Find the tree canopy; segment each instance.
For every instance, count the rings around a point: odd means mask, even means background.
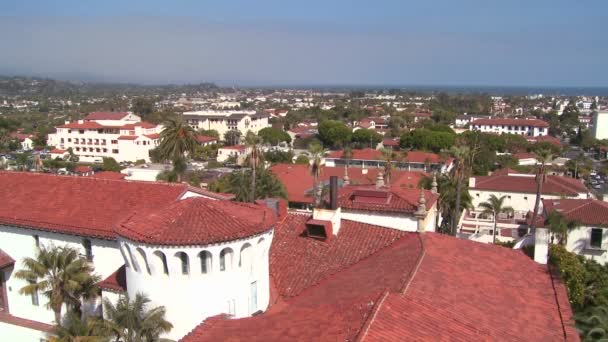
[[[339,121],[333,120],[325,120],[320,123],[318,129],[319,133],[319,137],[325,146],[334,147],[340,147],[344,146],[350,142],[352,137],[352,133],[350,128],[343,123]]]
[[[279,144],[280,142],[284,142],[291,143],[291,138],[289,134],[283,130],[272,127],[267,127],[262,129],[258,132],[258,136],[262,138],[263,142],[275,146]]]

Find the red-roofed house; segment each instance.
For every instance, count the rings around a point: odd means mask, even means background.
[[[445,159],[437,154],[433,153],[418,151],[408,151],[407,154],[401,154],[403,158],[395,160],[395,167],[402,170],[431,172],[432,171],[438,171],[442,173],[449,172],[454,164],[451,158]],[[336,166],[343,167],[348,163],[349,167],[372,168],[383,168],[385,163],[382,159],[382,154],[381,150],[368,148],[366,149],[358,149],[352,150],[352,157],[349,159],[344,159],[342,150],[332,151],[323,159],[326,166],[332,167]]]
[[[238,165],[243,165],[247,157],[251,152],[251,148],[244,145],[236,145],[232,146],[225,146],[218,149],[217,162],[226,162],[230,157],[235,158],[235,163]]]
[[[470,130],[478,130],[482,132],[501,134],[507,133],[527,136],[532,137],[544,136],[548,135],[549,124],[547,122],[537,119],[524,119],[502,118],[495,118],[487,119],[484,118],[475,120],[470,123]]]
[[[218,142],[218,139],[214,137],[208,136],[197,135],[196,138],[197,142],[202,146],[206,146],[219,143]]]
[[[34,143],[33,144],[34,135],[30,134],[26,134],[19,132],[14,132],[10,134],[10,138],[17,140],[20,144],[22,149],[26,151],[31,150],[33,149]]]
[[[543,202],[543,209],[541,222],[540,226],[547,225],[546,221],[549,215],[552,211],[556,211],[560,213],[569,221],[577,222],[577,228],[569,232],[565,241],[567,250],[604,264],[608,263],[608,230],[605,223],[608,222],[608,203],[603,201],[591,199],[545,199]],[[554,238],[559,241],[559,236]]]
[[[126,112],[92,112],[85,119],[66,123],[57,127],[55,133],[49,134],[47,144],[63,150],[72,149],[82,162],[89,162],[100,163],[104,157],[111,157],[119,162],[126,161],[133,162],[139,160],[150,161],[149,151],[160,144],[160,133],[163,129],[162,125],[153,124],[146,122],[142,122],[139,116]]]
[[[77,165],[74,170],[74,173],[78,176],[92,176],[94,173],[93,169],[89,166],[83,165]]]

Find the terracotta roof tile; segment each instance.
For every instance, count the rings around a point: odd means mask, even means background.
[[[197,135],[196,138],[197,142],[201,143],[205,143],[215,141],[217,142],[218,140],[217,138],[209,136]]]
[[[276,216],[267,207],[251,204],[215,200],[201,197],[192,197],[176,202],[160,210],[154,209],[147,212],[137,213],[118,225],[116,233],[133,241],[159,245],[203,245],[239,239],[256,235],[267,231],[271,229],[276,220]]]
[[[126,272],[125,265],[123,265],[109,276],[97,284],[101,289],[114,291],[123,293],[127,291]]]
[[[138,139],[139,136],[133,135],[131,136],[123,135],[116,138],[119,140],[134,140]]]
[[[113,226],[134,212],[161,208],[178,199],[187,189],[186,185],[101,179],[92,177],[59,176],[39,173],[0,172],[0,223],[62,233],[111,239],[115,238]]]
[[[7,254],[2,250],[0,248],[0,269],[2,269],[15,263],[15,261],[11,256]]]
[[[91,177],[103,179],[119,180],[123,180],[128,175],[119,172],[107,171],[101,171],[93,174]]]
[[[599,200],[589,199],[561,199],[557,200],[543,200],[543,211],[546,213],[556,210],[563,214],[567,219],[575,221],[583,225],[604,225],[608,220],[608,203]]]
[[[389,212],[407,214],[412,214],[417,210],[420,193],[420,189],[392,189],[382,188],[378,189],[374,186],[347,186],[349,187],[340,188],[338,198],[338,203],[341,208],[361,211],[384,212]],[[429,208],[437,201],[438,195],[424,189],[426,203],[426,207]]]
[[[536,183],[534,175],[520,176],[511,175],[502,173],[495,173],[490,176],[475,176],[475,186],[470,188],[477,190],[488,190],[505,191],[527,193],[536,193]],[[576,196],[580,193],[587,193],[588,191],[583,183],[573,178],[559,176],[547,175],[546,181],[543,185],[542,193],[546,194]]]
[[[438,154],[420,151],[408,151],[404,161],[406,160],[411,163],[425,163],[428,161],[432,163],[443,163],[445,160]],[[382,161],[382,154],[381,150],[377,150],[368,148],[366,149],[358,149],[352,150],[352,160],[365,160]],[[326,158],[337,159],[341,159],[343,154],[342,150],[330,152]]]

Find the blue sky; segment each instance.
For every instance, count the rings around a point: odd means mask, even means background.
[[[61,1],[0,0],[0,74],[28,74],[62,78],[107,81],[153,83],[214,81],[224,85],[300,85],[304,84],[409,85],[608,86],[608,0],[567,0],[484,0],[368,1],[350,0],[266,1],[262,0],[184,1]]]

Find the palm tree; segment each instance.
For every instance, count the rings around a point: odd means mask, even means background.
[[[311,155],[312,161],[310,168],[311,175],[313,176],[313,203],[316,208],[320,203],[320,197],[318,193],[318,184],[319,178],[321,171],[321,161],[324,154],[323,148],[320,144],[314,143],[309,146],[309,151]]]
[[[573,230],[578,228],[579,226],[578,222],[569,220],[561,213],[554,210],[549,213],[547,217],[546,222],[548,224],[549,230],[553,235],[558,237],[558,244],[565,246],[567,242],[568,233]]]
[[[165,319],[166,309],[161,306],[146,310],[146,306],[150,303],[150,299],[144,294],[137,294],[135,298],[131,300],[128,295],[119,298],[115,306],[107,298],[104,302],[104,312],[107,318],[104,324],[106,331],[123,342],[156,341],[161,334],[170,332],[173,327],[173,325]]]
[[[440,175],[437,179],[439,196],[438,201],[438,209],[443,218],[440,232],[448,234],[452,234],[451,224],[453,215],[458,211],[454,210],[457,197],[457,185],[456,180],[446,175]],[[460,194],[460,209],[473,208],[472,202],[472,198],[469,193],[466,184],[463,184],[463,188]],[[418,185],[421,188],[429,190],[431,189],[432,177],[423,176]]]
[[[506,195],[499,198],[492,194],[488,201],[480,203],[480,207],[484,209],[482,213],[488,215],[492,215],[494,220],[493,237],[493,243],[496,243],[497,220],[499,214],[504,213],[509,214],[514,212],[513,208],[509,206],[503,206],[505,198],[506,200]]]
[[[451,234],[456,235],[457,226],[461,211],[462,185],[463,179],[468,172],[468,168],[466,164],[467,157],[469,156],[469,148],[466,146],[457,146],[452,149],[452,154],[454,155],[456,167],[455,166],[453,176],[456,181],[456,195],[455,204],[453,209],[455,212],[452,218],[452,225]]]
[[[97,278],[93,274],[93,267],[88,263],[86,259],[80,256],[77,250],[69,247],[52,247],[48,248],[41,246],[37,253],[36,258],[23,258],[23,268],[15,273],[16,278],[25,280],[30,283],[20,289],[19,293],[23,295],[32,295],[41,291],[48,300],[47,306],[54,311],[56,324],[61,322],[61,313],[63,304],[67,304],[75,307],[79,307],[83,288],[83,284],[89,284]]]
[[[349,164],[350,158],[351,160],[353,156],[353,152],[351,147],[345,147],[342,153],[341,158],[346,160],[346,167],[347,169],[350,165]]]
[[[605,306],[592,306],[583,311],[575,314],[574,317],[577,329],[582,338],[583,341],[605,341],[608,337],[608,308]]]
[[[542,190],[543,185],[546,180],[546,162],[551,159],[551,155],[550,151],[546,150],[538,150],[537,153],[537,159],[541,162],[538,166],[535,180],[537,185],[536,192],[535,204],[533,214],[532,221],[530,225],[530,233],[535,234],[536,222],[538,218],[538,213],[540,205],[541,196]]]
[[[181,178],[186,169],[185,154],[194,152],[197,145],[196,138],[196,133],[193,128],[186,123],[179,117],[173,117],[164,122],[164,128],[161,133],[161,139],[159,149],[161,156],[166,160],[171,160],[175,171],[177,175],[178,182],[181,182]]]
[[[251,153],[249,159],[252,170],[251,185],[250,201],[254,202],[256,198],[256,171],[258,167],[259,162],[261,162],[261,154],[259,150],[259,146],[262,142],[262,139],[254,133],[248,130],[245,140],[247,146],[251,149]]]
[[[63,324],[59,325],[60,324],[55,325],[52,332],[49,336],[49,342],[105,342],[110,340],[103,328],[103,323],[100,319],[92,318],[81,318],[77,313],[69,312],[65,315]]]
[[[397,158],[397,154],[392,150],[385,148],[381,150],[381,160],[385,161],[384,168],[384,172],[385,182],[388,187],[390,187],[390,181],[392,174],[392,170],[394,167],[393,163],[396,158]]]

